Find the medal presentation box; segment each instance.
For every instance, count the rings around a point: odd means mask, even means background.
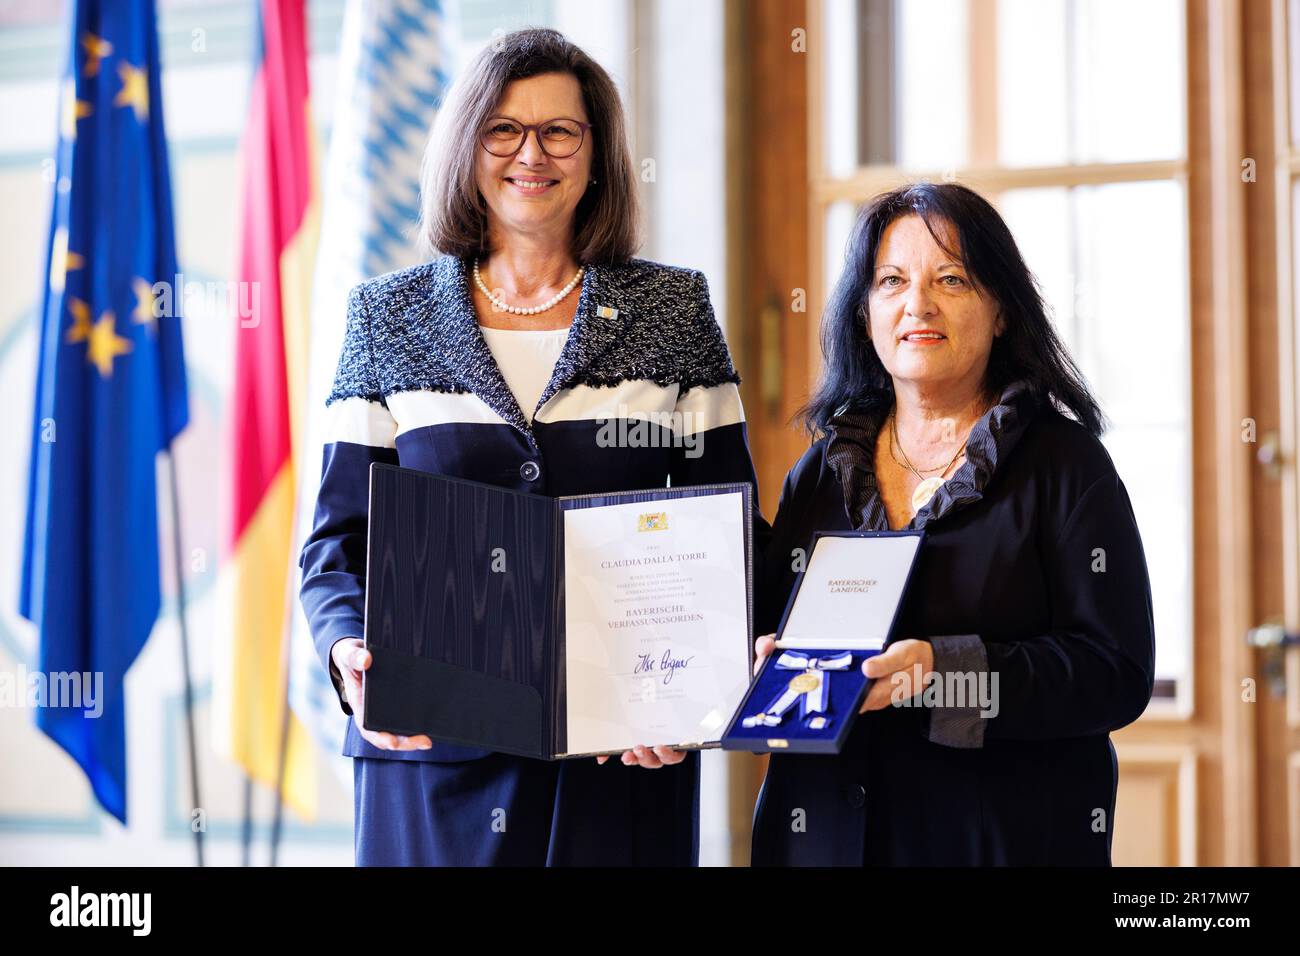
[[[623,751],[639,744],[697,748],[717,745],[727,720],[749,685],[752,657],[752,488],[747,484],[722,484],[551,498],[377,462],[371,466],[365,640],[374,660],[363,676],[365,727],[547,760]]]
[[[800,575],[782,617],[775,649],[764,664],[730,723],[721,743],[725,749],[765,752],[839,754],[872,682],[862,672],[863,661],[882,651],[889,639],[925,533],[921,531],[891,532],[820,532],[815,535],[804,572]]]

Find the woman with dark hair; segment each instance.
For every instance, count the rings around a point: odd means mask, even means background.
[[[1152,697],[1154,645],[1150,592],[1142,546],[1127,493],[1099,439],[1104,416],[1047,318],[1040,294],[1003,220],[982,197],[961,185],[921,183],[879,196],[861,213],[849,241],[845,268],[823,318],[824,379],[802,416],[815,442],[786,477],[759,594],[758,633],[774,630],[815,531],[924,529],[926,535],[889,644],[862,666],[873,682],[846,745],[838,756],[773,755],[756,810],[752,857],[756,865],[964,864],[1110,864],[1118,765],[1108,733],[1136,720]],[[757,642],[760,659],[773,651],[768,635]]]
[[[698,856],[699,755],[663,746],[639,746],[613,761],[585,759],[551,763],[371,730],[361,725],[364,672],[373,660],[363,644],[369,465],[377,461],[553,496],[754,479],[735,372],[701,273],[631,258],[638,242],[635,181],[616,87],[601,66],[554,30],[522,30],[497,39],[479,55],[449,93],[431,135],[422,173],[422,238],[433,261],[364,282],[352,291],[343,348],[328,406],[330,426],[313,529],[303,549],[301,597],[316,645],[350,718],[343,753],[354,758],[356,862],[363,864],[696,864]],[[653,442],[613,443],[603,440],[615,418],[662,425]]]

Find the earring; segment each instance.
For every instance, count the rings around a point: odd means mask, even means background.
[[[598,183],[597,179],[593,178],[590,181],[590,185],[594,185]]]

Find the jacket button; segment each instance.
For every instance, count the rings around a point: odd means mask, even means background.
[[[525,462],[520,468],[520,474],[523,479],[530,482],[537,480],[540,474],[540,468],[536,462],[531,460]]]
[[[864,786],[855,784],[846,788],[846,797],[847,801],[852,808],[857,809],[861,808],[865,805],[866,799],[866,791]]]

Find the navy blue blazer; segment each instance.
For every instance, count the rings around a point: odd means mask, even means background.
[[[712,309],[703,273],[640,260],[587,267],[571,331],[530,423],[507,387],[478,326],[465,261],[448,256],[363,282],[350,293],[345,337],[333,389],[327,400],[328,430],[313,528],[301,553],[301,598],[319,656],[339,691],[342,710],[351,715],[329,650],[340,638],[363,637],[369,466],[376,461],[552,496],[722,482],[755,482],[735,369]],[[344,755],[438,762],[480,758],[488,751],[437,742],[428,751],[384,751],[365,742],[349,718]],[[768,530],[756,513],[755,550]]]

